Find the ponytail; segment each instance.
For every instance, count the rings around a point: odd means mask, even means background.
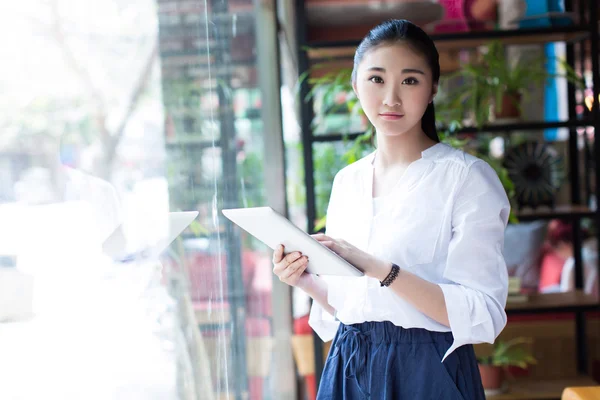
[[[433,102],[429,103],[425,112],[421,120],[421,127],[423,131],[428,137],[434,141],[439,143],[440,141],[437,131],[436,126],[435,113],[434,106]]]

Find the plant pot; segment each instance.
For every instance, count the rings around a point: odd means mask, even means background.
[[[520,93],[505,93],[502,98],[501,109],[496,105],[494,112],[496,120],[501,119],[519,119],[521,115],[520,107],[521,97]]]
[[[484,364],[479,364],[479,369],[483,386],[486,391],[499,391],[503,388],[504,376],[503,370],[501,367],[492,365]]]

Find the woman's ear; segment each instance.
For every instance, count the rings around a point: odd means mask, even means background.
[[[432,103],[438,91],[438,83],[434,83],[434,84],[432,88],[432,94],[430,98],[430,103]]]
[[[357,98],[358,100],[359,98],[359,96],[356,84],[356,81],[353,80],[352,83],[352,87],[355,94]]]

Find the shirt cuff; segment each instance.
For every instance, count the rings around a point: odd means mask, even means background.
[[[455,350],[465,344],[473,344],[485,342],[492,343],[495,339],[495,332],[489,311],[483,295],[460,285],[452,284],[439,284],[444,296],[450,326],[454,339],[453,343],[443,357],[442,362]]]
[[[323,342],[327,342],[333,340],[338,329],[340,323],[335,316],[332,315],[325,310],[314,300],[311,309],[309,319],[309,326],[316,332]]]

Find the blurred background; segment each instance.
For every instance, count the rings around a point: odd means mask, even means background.
[[[510,274],[509,323],[500,341],[511,346],[478,346],[480,368],[499,367],[510,374],[485,388],[491,399],[559,399],[566,386],[595,386],[600,372],[597,236],[600,145],[593,138],[599,126],[598,7],[596,0],[176,0],[8,0],[0,3],[0,368],[0,399],[203,399],[314,399],[328,348],[308,326],[309,297],[273,279],[270,249],[229,223],[220,213],[223,208],[271,206],[310,234],[324,229],[332,180],[337,171],[374,150],[373,131],[350,87],[353,50],[371,27],[389,18],[408,18],[430,33],[438,46],[443,74],[436,103],[441,140],[485,159],[496,169],[513,204],[505,251]],[[197,211],[196,218],[175,223],[171,213]],[[118,254],[105,251],[108,238],[124,245]]]

